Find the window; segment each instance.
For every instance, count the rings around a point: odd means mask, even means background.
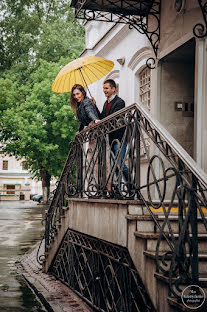
[[[7,192],[5,193],[10,194],[15,194],[15,185],[6,185]]]
[[[8,170],[8,161],[7,160],[3,160],[3,165],[2,169],[4,170]]]
[[[139,90],[140,94],[140,99],[143,104],[150,110],[150,88],[151,82],[150,75],[151,73],[149,68],[145,68],[139,75],[140,84],[140,88]]]

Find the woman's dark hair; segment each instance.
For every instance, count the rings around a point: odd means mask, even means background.
[[[73,93],[75,89],[78,89],[83,95],[85,99],[86,95],[86,92],[82,85],[78,84],[75,84],[72,88],[70,96],[70,103],[71,107],[77,116],[77,112],[78,106],[76,100],[74,98]]]

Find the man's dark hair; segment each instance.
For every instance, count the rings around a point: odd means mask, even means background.
[[[104,84],[108,83],[112,89],[114,87],[116,90],[116,84],[114,80],[112,79],[108,79],[104,81]]]

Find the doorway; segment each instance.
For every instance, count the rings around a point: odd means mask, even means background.
[[[159,63],[161,67],[160,100],[160,120],[163,125],[185,150],[193,157],[194,151],[194,88],[195,66],[195,39],[192,39],[179,47],[175,50],[161,59]]]

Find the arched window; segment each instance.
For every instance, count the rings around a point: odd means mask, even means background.
[[[139,73],[139,96],[141,101],[145,106],[146,107],[150,110],[150,97],[151,79],[151,73],[149,68],[148,67],[144,69]]]

